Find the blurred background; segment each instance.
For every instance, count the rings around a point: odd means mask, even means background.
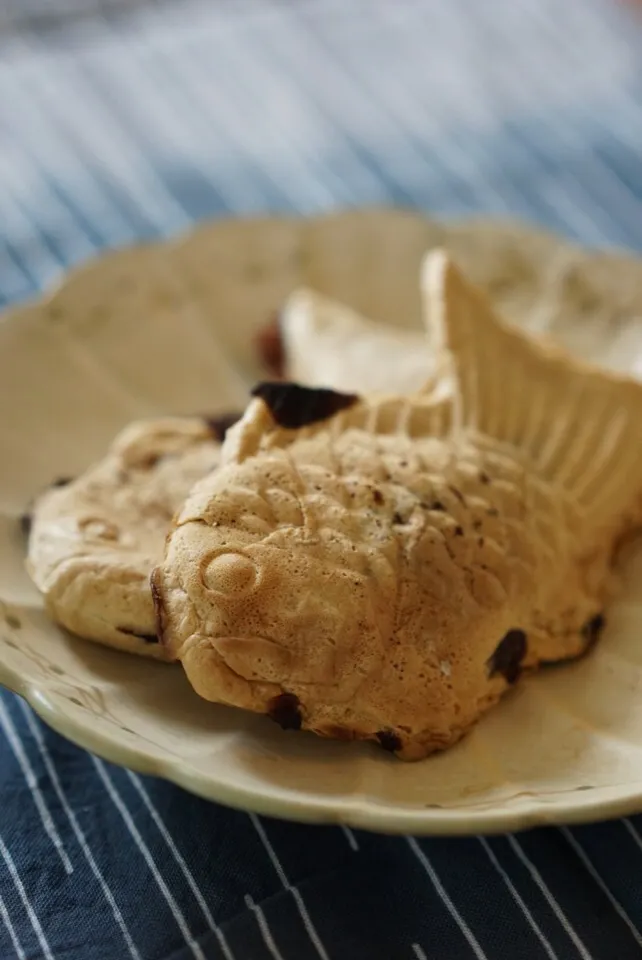
[[[61,268],[109,247],[185,229],[192,221],[214,215],[283,211],[303,213],[364,204],[417,206],[440,215],[487,214],[528,218],[594,245],[642,246],[642,24],[634,4],[606,0],[181,0],[0,0],[0,298],[7,303],[51,281]]]

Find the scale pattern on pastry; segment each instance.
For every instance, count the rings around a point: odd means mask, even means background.
[[[166,650],[158,643],[148,575],[162,557],[165,539],[174,515],[195,483],[218,465],[225,428],[238,417],[206,418],[173,417],[136,421],[123,430],[112,443],[105,457],[75,480],[58,480],[38,498],[30,515],[27,569],[44,596],[46,608],[51,617],[74,634],[129,652],[166,660]]]
[[[165,559],[151,575],[159,635],[169,655],[180,659],[195,690],[206,699],[268,714],[284,727],[304,728],[326,737],[373,740],[409,761],[454,744],[529,668],[582,656],[600,635],[604,606],[617,583],[611,566],[618,543],[639,519],[642,484],[642,385],[602,373],[505,326],[440,250],[427,257],[423,278],[431,336],[438,349],[437,372],[423,392],[409,396],[364,398],[284,383],[260,385],[243,418],[227,433],[221,469],[194,486],[168,539]]]

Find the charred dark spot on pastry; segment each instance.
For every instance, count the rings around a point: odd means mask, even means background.
[[[32,527],[33,520],[33,516],[31,512],[24,512],[19,518],[19,523],[21,532],[24,537],[29,537]]]
[[[487,662],[489,677],[500,675],[504,677],[508,683],[515,683],[521,671],[521,664],[527,651],[527,638],[525,632],[520,629],[511,629],[505,635]]]
[[[274,311],[267,322],[257,333],[255,339],[256,348],[261,362],[270,373],[276,377],[280,378],[284,375],[285,365],[285,353],[279,311]]]
[[[485,543],[485,542],[483,537],[479,537],[478,540],[478,547],[482,549]]]
[[[449,489],[454,496],[463,504],[465,505],[466,501],[464,495],[457,488],[453,486],[449,486]]]
[[[385,729],[377,732],[376,736],[379,743],[383,749],[389,752],[396,752],[400,750],[402,746],[402,742],[399,736],[393,730]]]
[[[237,412],[233,412],[213,417],[205,416],[203,418],[210,432],[215,440],[222,443],[229,428],[233,426],[241,418],[241,413]]]
[[[157,637],[157,641],[163,643],[166,624],[166,613],[164,605],[161,587],[161,572],[159,567],[155,567],[150,574],[150,587],[156,623]]]
[[[400,513],[396,511],[393,515],[392,521],[394,525],[400,525],[404,523],[403,519]]]
[[[479,474],[479,479],[481,483],[486,485],[490,484],[491,480],[489,476],[486,472],[482,471]]]
[[[458,526],[455,527],[454,531],[454,535],[457,536],[462,536],[464,535],[464,531],[462,527],[458,525]]]
[[[480,530],[482,526],[482,522],[478,519],[477,519],[473,521],[473,528],[476,532]]]
[[[279,426],[289,429],[295,429],[328,419],[341,411],[349,408],[359,401],[357,395],[338,392],[328,388],[311,388],[288,382],[264,382],[256,386],[252,391],[252,395],[263,400],[268,407],[274,419]]]
[[[282,693],[271,700],[268,706],[268,716],[284,730],[300,730],[302,723],[302,717],[300,709],[300,701],[296,695],[289,693]]]
[[[143,641],[148,644],[154,644],[159,642],[159,637],[155,634],[152,635],[148,634],[142,634],[132,629],[120,626],[121,627],[117,627],[120,633],[130,636]]]
[[[54,479],[49,486],[52,488],[61,488],[68,485],[72,482],[74,478],[66,476],[62,476]]]
[[[499,512],[496,507],[492,507],[487,510],[487,515],[491,517],[497,517],[499,516]]]
[[[587,622],[581,630],[582,636],[586,642],[584,653],[589,652],[595,646],[601,635],[606,623],[603,613],[598,613]]]
[[[373,493],[373,499],[376,505],[383,505],[384,501],[384,497],[380,490],[374,488]]]
[[[444,504],[440,501],[436,500],[431,504],[430,509],[433,511],[441,512],[445,512],[445,508]]]

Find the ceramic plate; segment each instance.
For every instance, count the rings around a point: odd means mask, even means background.
[[[164,777],[204,797],[271,815],[397,832],[450,834],[508,830],[543,823],[578,821],[642,810],[642,604],[642,554],[629,560],[626,592],[611,612],[603,640],[588,660],[528,679],[487,716],[466,740],[448,753],[408,766],[370,746],[325,742],[306,734],[283,732],[267,719],[204,703],[191,690],[180,668],[142,661],[73,639],[49,623],[23,569],[24,544],[18,519],[32,496],[58,475],[74,475],[101,454],[110,438],[130,419],[144,415],[224,410],[242,405],[248,384],[258,373],[251,336],[294,286],[304,283],[348,303],[376,320],[419,325],[418,267],[423,254],[430,245],[444,244],[512,321],[556,336],[578,353],[619,369],[642,370],[642,266],[627,255],[590,254],[544,234],[509,224],[435,224],[416,214],[386,211],[356,211],[311,221],[275,219],[208,224],[174,243],[121,251],[76,270],[46,299],[11,311],[0,325],[0,681],[25,697],[42,718],[71,740],[117,763]]]

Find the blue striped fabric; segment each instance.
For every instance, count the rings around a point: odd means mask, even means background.
[[[312,211],[366,203],[415,205],[441,214],[510,213],[539,221],[591,244],[625,244],[642,250],[642,29],[629,12],[606,0],[197,0],[149,4],[126,0],[0,0],[0,297],[4,304],[34,293],[70,264],[105,248],[174,232],[203,217],[231,212]],[[51,733],[18,698],[2,693],[0,704],[0,960],[220,960],[464,960],[488,958],[627,960],[642,957],[642,819],[484,839],[393,838],[265,820],[205,803],[168,784],[109,766]]]

